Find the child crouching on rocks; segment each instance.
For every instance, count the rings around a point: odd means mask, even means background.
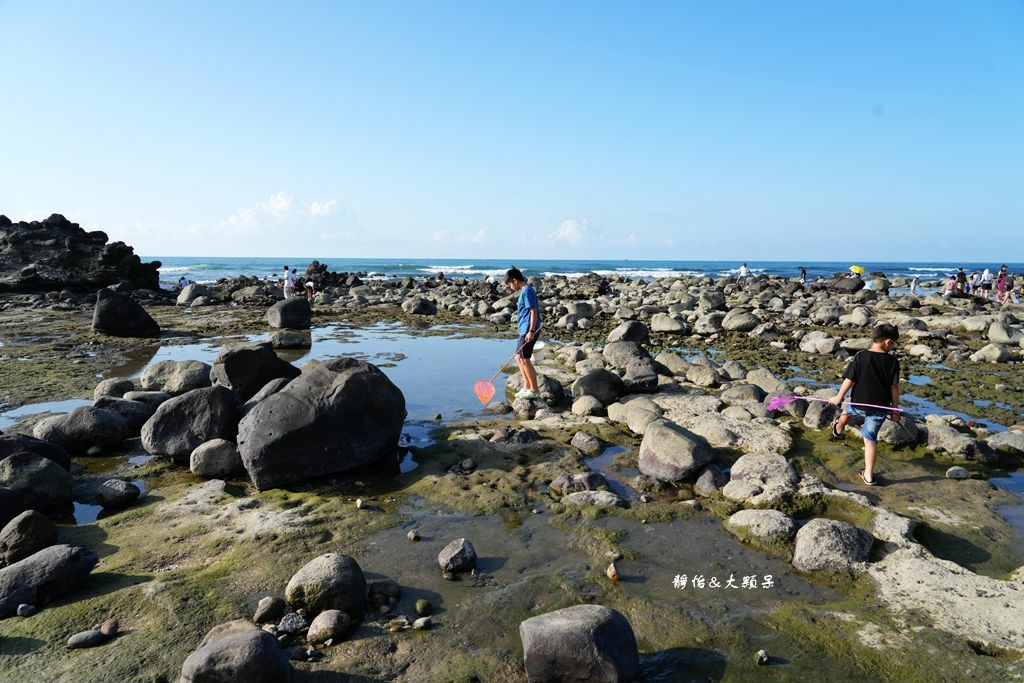
[[[851,403],[856,404],[869,404],[876,407],[856,407],[848,403],[831,425],[832,437],[839,438],[853,417],[863,417],[864,423],[861,432],[864,442],[864,469],[858,473],[865,485],[875,485],[874,470],[877,451],[877,437],[886,417],[895,421],[900,420],[898,383],[900,374],[900,362],[893,353],[899,334],[895,325],[883,323],[874,327],[871,347],[856,354],[845,370],[842,383],[836,396],[828,401],[838,407],[852,387]]]

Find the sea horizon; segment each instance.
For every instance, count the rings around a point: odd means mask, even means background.
[[[639,279],[692,276],[717,278],[735,276],[744,262],[753,275],[767,274],[783,277],[797,277],[805,267],[809,278],[828,277],[849,270],[850,265],[860,265],[867,273],[880,272],[889,277],[918,277],[923,281],[948,277],[962,266],[967,274],[988,268],[994,272],[1003,262],[892,261],[704,260],[588,259],[530,259],[524,260],[432,258],[312,258],[194,256],[141,256],[144,261],[161,261],[160,281],[163,286],[174,286],[181,276],[205,285],[226,277],[251,276],[275,279],[281,277],[285,265],[292,267],[301,276],[315,259],[335,272],[357,273],[369,279],[387,279],[407,277],[429,277],[444,273],[446,277],[477,279],[502,276],[513,264],[529,276],[548,277],[556,276],[579,277],[590,273]],[[1024,272],[1024,263],[1006,263],[1008,270],[1014,273]]]

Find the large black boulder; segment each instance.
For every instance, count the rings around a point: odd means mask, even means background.
[[[10,488],[18,492],[26,508],[45,510],[66,505],[71,501],[73,477],[70,472],[51,460],[30,452],[20,452],[0,460],[0,487]]]
[[[865,287],[865,281],[858,277],[842,277],[828,281],[827,288],[832,291],[846,293],[854,293]]]
[[[628,621],[621,613],[609,608],[592,604],[582,604],[558,610],[527,619],[520,624],[519,630],[524,652],[524,665],[530,682],[585,681],[596,683],[614,683],[633,680],[639,672],[639,657],[635,635]]]
[[[311,325],[311,311],[308,300],[303,297],[292,297],[276,303],[268,309],[268,324],[274,328],[299,329],[309,329]]]
[[[398,441],[406,414],[404,395],[375,365],[352,358],[338,358],[318,365],[290,382],[287,386],[258,403],[240,422],[237,442],[243,462],[254,484],[260,489],[274,488],[305,479],[345,471],[379,461],[396,458]]]
[[[20,561],[0,570],[0,618],[12,617],[21,603],[40,606],[75,589],[85,582],[98,561],[98,553],[88,548],[65,545],[55,545],[46,548]]]
[[[70,468],[70,456],[63,447],[46,441],[22,434],[0,434],[0,461],[14,454],[25,452],[33,453],[57,463],[66,470]]]
[[[176,462],[188,464],[191,452],[202,443],[214,439],[234,440],[236,428],[237,412],[234,396],[226,387],[216,386],[192,390],[162,403],[153,415],[143,426],[141,432],[143,448],[149,453],[171,456]]]
[[[97,332],[113,336],[146,338],[160,336],[160,327],[142,306],[126,295],[104,288],[98,292],[93,318],[92,329]]]
[[[618,375],[606,369],[598,368],[589,371],[574,382],[571,389],[574,398],[579,398],[586,395],[593,396],[606,406],[614,402],[624,394],[625,388],[623,381]]]
[[[269,343],[241,343],[224,346],[215,360],[210,375],[213,384],[229,388],[233,393],[238,404],[244,404],[270,381],[279,378],[295,378],[300,374],[300,370],[286,361],[278,357]]]
[[[92,406],[81,406],[64,416],[38,424],[35,434],[49,442],[59,444],[70,452],[83,452],[94,446],[104,447],[117,445],[130,435],[129,426],[123,417],[117,413]]]
[[[134,436],[139,434],[142,427],[149,418],[155,413],[157,406],[140,401],[130,400],[109,396],[102,396],[94,401],[94,407],[117,414],[125,421],[129,436]]]

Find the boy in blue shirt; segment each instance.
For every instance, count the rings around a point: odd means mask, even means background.
[[[514,396],[518,398],[535,399],[540,398],[536,372],[531,360],[533,349],[538,338],[541,325],[541,318],[538,299],[534,287],[528,283],[520,270],[514,266],[506,272],[505,282],[512,292],[519,292],[517,308],[517,325],[519,337],[515,356],[525,387]]]

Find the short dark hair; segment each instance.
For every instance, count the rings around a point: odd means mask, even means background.
[[[899,340],[899,332],[897,328],[890,323],[880,323],[874,327],[873,332],[872,341],[877,343],[887,339],[890,339],[895,342]]]
[[[509,283],[513,281],[527,282],[526,279],[521,271],[517,267],[513,266],[505,273],[504,283]]]

